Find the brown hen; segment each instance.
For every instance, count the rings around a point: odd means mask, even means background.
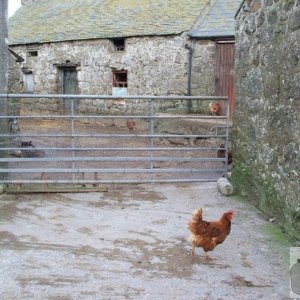
[[[188,223],[188,227],[192,233],[189,239],[192,245],[192,256],[195,257],[195,247],[202,247],[205,253],[206,259],[210,259],[207,253],[208,251],[212,251],[217,245],[223,243],[226,238],[229,234],[231,229],[231,222],[234,216],[234,212],[230,210],[224,213],[220,219],[221,220],[210,222],[202,219],[202,209],[200,208],[195,210],[192,214],[192,219]]]
[[[220,116],[221,110],[221,105],[219,103],[213,102],[211,103],[209,103],[209,107],[212,115],[215,116]]]
[[[134,120],[127,120],[126,124],[127,128],[131,131],[135,129],[136,124]]]

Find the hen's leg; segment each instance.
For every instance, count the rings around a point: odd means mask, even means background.
[[[205,252],[205,256],[206,260],[214,260],[207,254],[209,253]]]
[[[195,245],[196,244],[192,243],[192,249],[191,254],[194,259],[195,256]]]

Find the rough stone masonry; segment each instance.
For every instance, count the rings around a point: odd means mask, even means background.
[[[234,122],[234,142],[235,164],[233,174],[233,180],[239,191],[253,201],[268,215],[276,218],[284,227],[286,231],[300,239],[300,187],[299,135],[300,113],[300,0],[294,0],[281,1],[275,0],[246,0],[237,15],[236,34],[236,95],[237,101]]]
[[[19,63],[10,61],[9,82],[9,91],[19,93],[24,92],[24,71],[32,72],[33,78],[33,93],[62,93],[60,64],[68,62],[75,64],[78,78],[78,93],[85,94],[112,95],[112,70],[128,70],[128,95],[187,95],[187,68],[188,52],[184,45],[189,42],[188,34],[184,33],[180,35],[165,36],[131,37],[126,39],[126,51],[115,51],[111,39],[105,39],[46,43],[38,45],[38,56],[29,56],[26,45],[19,45],[11,47],[26,61]],[[193,41],[192,91],[192,95],[214,95],[215,45],[214,41]],[[80,102],[79,111],[89,113],[101,113],[105,112],[111,114],[118,112],[133,109],[127,102],[126,106],[119,102],[113,101],[106,105],[100,100],[85,100]],[[34,109],[56,111],[59,105],[53,100],[52,104],[42,99],[37,102]],[[208,114],[208,104],[206,103],[205,108]],[[181,101],[177,106],[182,107]],[[196,109],[199,104],[195,103]],[[136,103],[133,108],[136,109]]]

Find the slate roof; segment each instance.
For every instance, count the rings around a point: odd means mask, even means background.
[[[179,34],[190,29],[203,10],[209,0],[38,0],[33,4],[29,4],[20,8],[9,20],[9,42],[11,45],[62,41],[71,40],[78,40],[135,36],[156,35],[164,35]]]
[[[224,37],[235,37],[235,15],[239,8],[241,4],[242,0],[211,0],[211,3],[198,21],[189,32],[189,35],[194,38],[201,38]]]

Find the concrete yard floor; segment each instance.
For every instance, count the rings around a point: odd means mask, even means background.
[[[289,299],[289,244],[275,240],[269,229],[270,223],[263,219],[262,215],[250,205],[230,197],[223,196],[218,192],[216,183],[203,183],[199,184],[181,184],[108,186],[108,192],[0,195],[0,299],[252,299]],[[218,219],[223,212],[232,208],[236,214],[229,237],[209,255],[215,259],[211,262],[204,259],[202,249],[197,248],[197,256],[194,260],[190,255],[191,249],[188,239],[189,234],[187,223],[193,210],[199,207],[204,208],[204,219],[211,220]]]

